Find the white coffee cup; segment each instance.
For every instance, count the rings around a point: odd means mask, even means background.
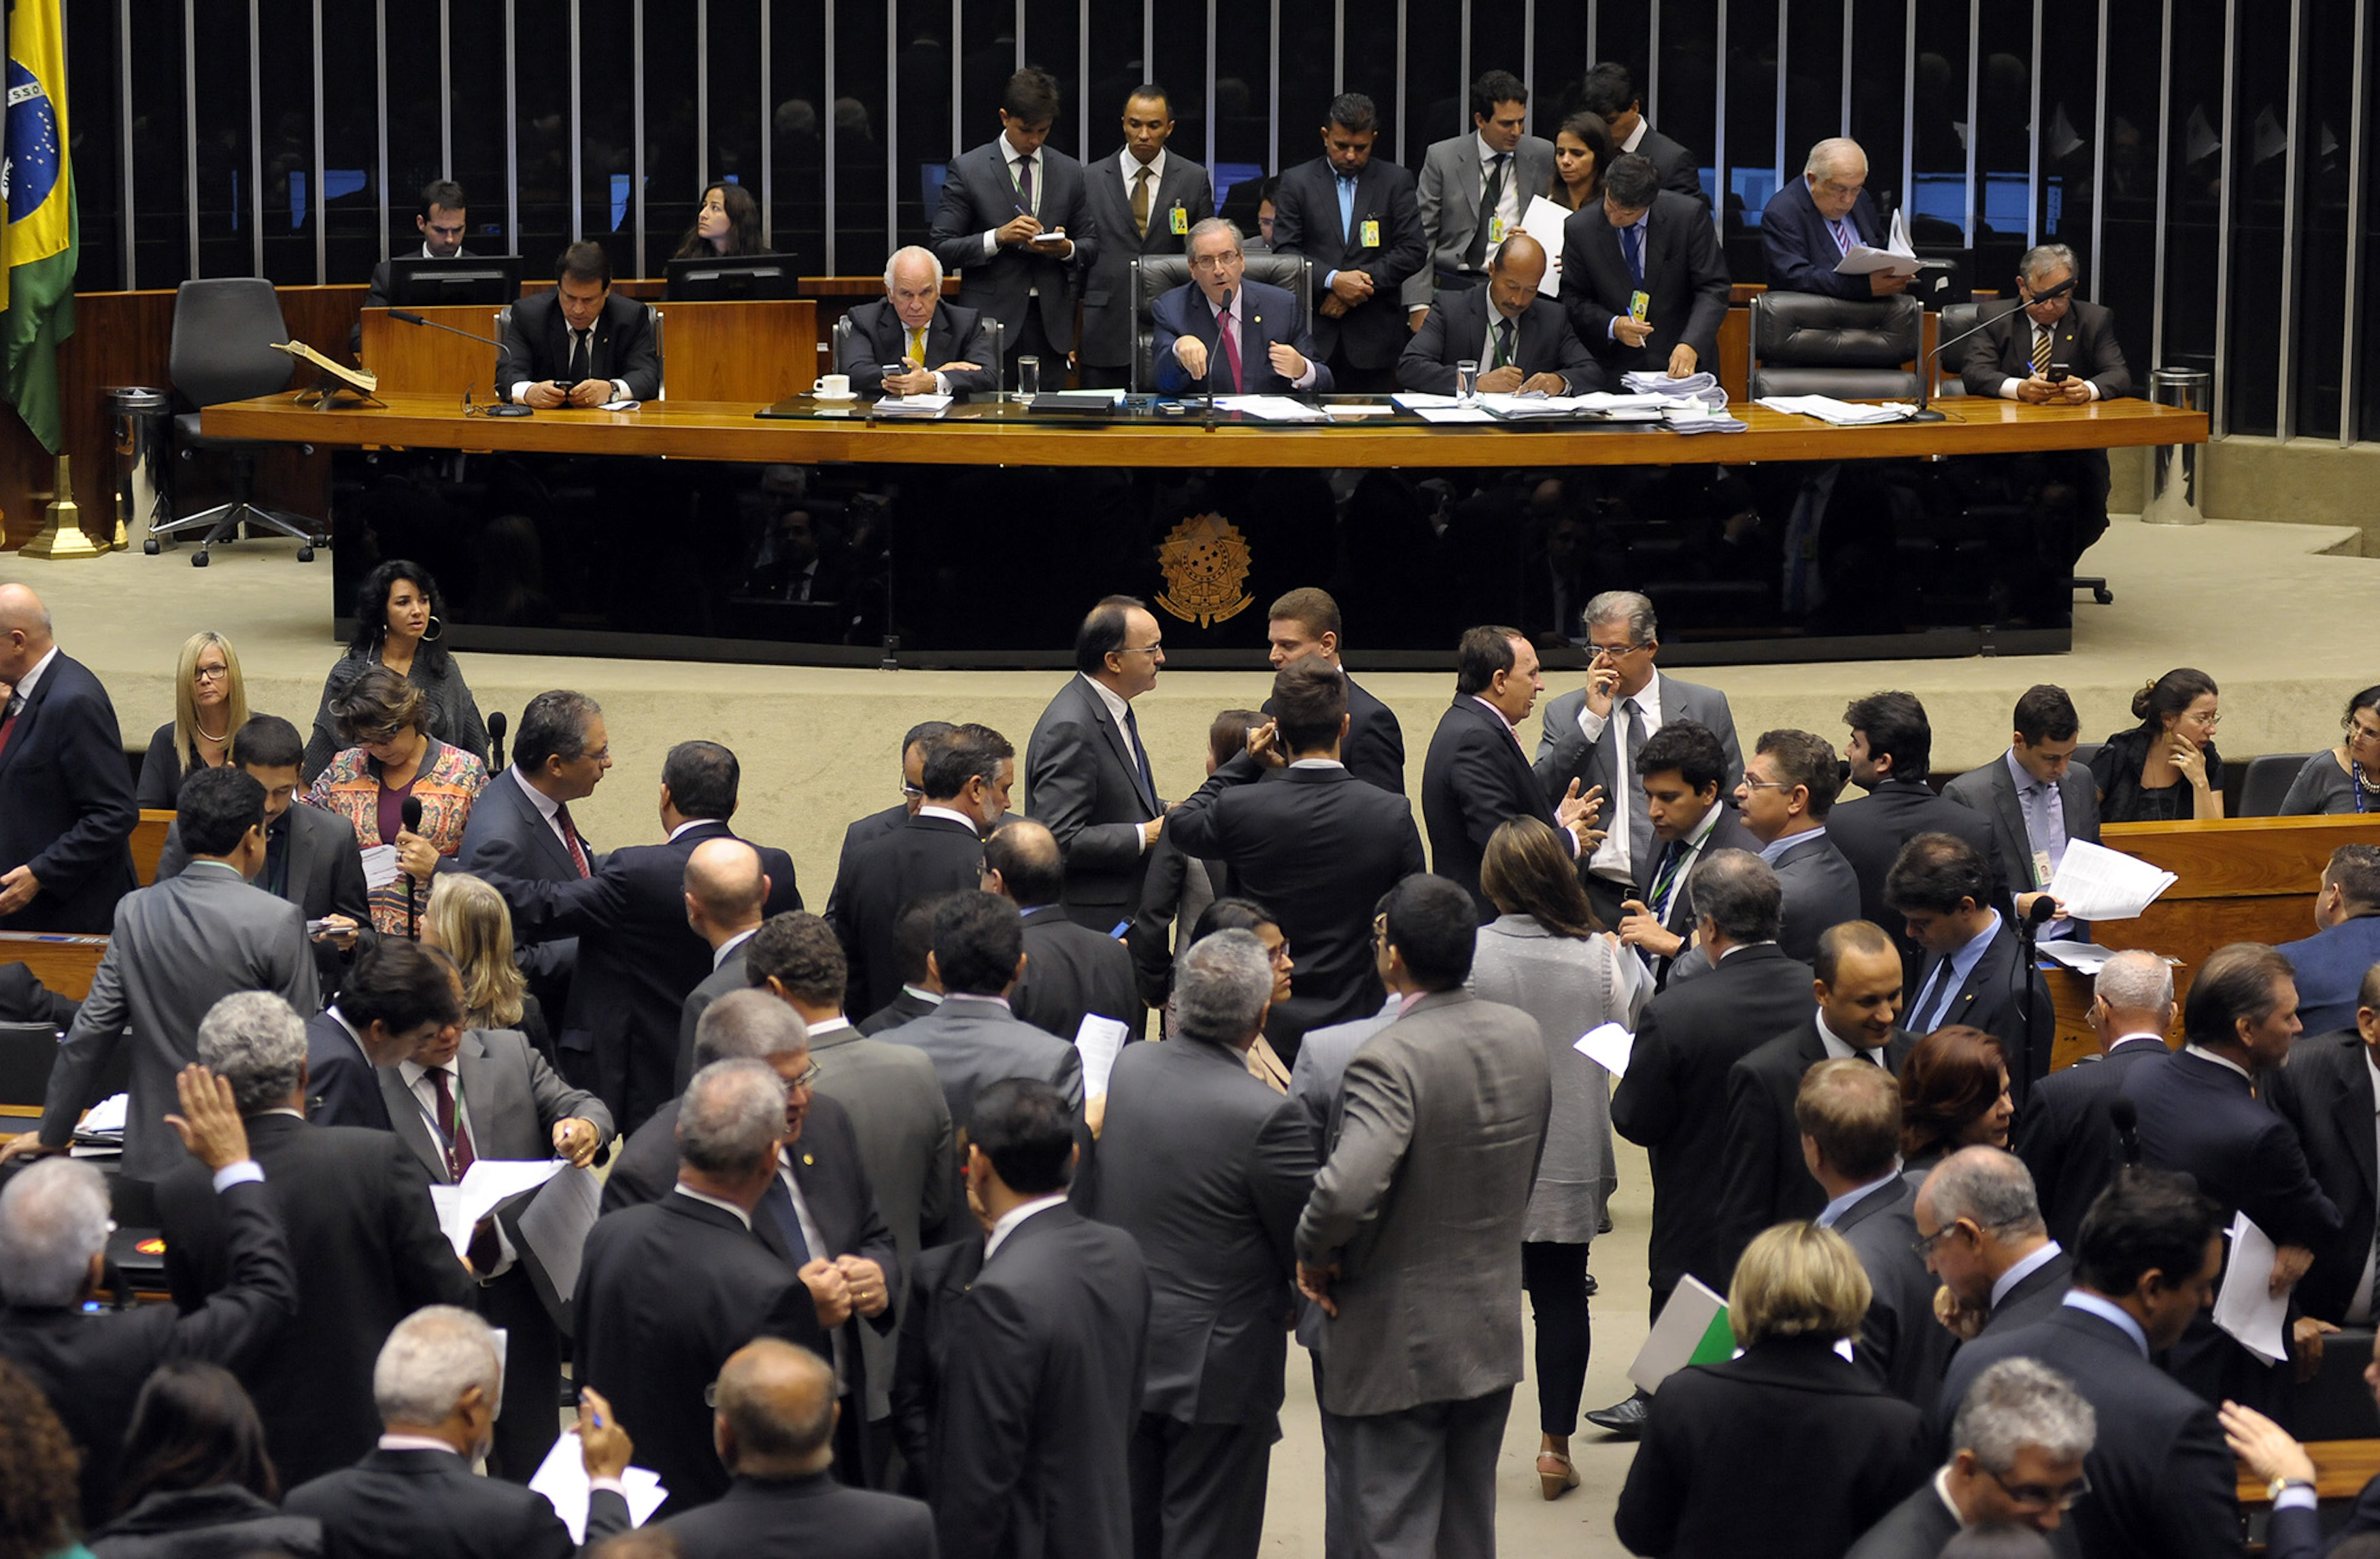
[[[818,396],[834,398],[849,397],[852,393],[851,380],[847,374],[828,374],[819,378],[814,384],[813,393]]]

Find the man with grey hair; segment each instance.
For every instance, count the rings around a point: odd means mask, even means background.
[[[50,613],[31,587],[12,582],[0,585],[0,930],[107,934],[117,900],[137,888],[128,840],[139,817],[134,791],[125,762],[120,727],[107,692],[89,669],[59,649]]]
[[[1666,676],[1658,671],[1658,625],[1651,599],[1634,591],[1612,590],[1597,594],[1587,602],[1581,620],[1592,657],[1584,687],[1554,697],[1545,707],[1534,768],[1548,797],[1560,798],[1575,780],[1584,794],[1600,787],[1606,804],[1606,837],[1587,858],[1585,878],[1591,903],[1605,925],[1618,925],[1624,903],[1659,852],[1636,759],[1647,739],[1669,723],[1693,720],[1718,735],[1727,761],[1720,794],[1731,796],[1742,778],[1743,761],[1730,706],[1723,692]]]
[[[1973,1145],[1944,1158],[1920,1186],[1913,1207],[1918,1238],[1925,1246],[1926,1264],[1944,1285],[1936,1297],[1936,1313],[1945,1326],[1962,1339],[2021,1328],[2056,1313],[2071,1282],[2071,1262],[2046,1229],[2032,1178],[2022,1160],[2002,1149]]]
[[[930,249],[910,245],[893,252],[883,272],[885,298],[856,305],[844,317],[845,327],[835,331],[836,371],[848,374],[857,395],[963,394],[997,389],[996,347],[983,310],[943,300],[944,270]]]
[[[495,1335],[480,1318],[455,1306],[432,1305],[414,1312],[393,1330],[373,1364],[370,1392],[383,1428],[374,1447],[357,1463],[292,1488],[283,1508],[321,1521],[330,1552],[358,1559],[404,1559],[430,1553],[467,1559],[567,1559],[576,1550],[570,1533],[548,1498],[516,1483],[475,1476],[471,1463],[488,1454],[504,1380]],[[636,1448],[608,1401],[591,1386],[581,1388],[577,1408],[580,1461],[590,1486],[584,1528],[587,1550],[630,1528],[622,1479]]]
[[[1244,238],[1237,225],[1223,218],[1208,218],[1193,226],[1186,240],[1192,280],[1159,296],[1151,306],[1155,330],[1152,357],[1157,392],[1170,396],[1198,389],[1214,394],[1306,393],[1328,393],[1335,387],[1331,369],[1320,360],[1297,296],[1269,284],[1246,281]]]
[[[227,996],[212,1009],[199,1030],[199,1056],[231,1089],[254,1156],[266,1174],[265,1197],[294,1249],[307,1253],[297,1277],[297,1312],[282,1328],[275,1347],[241,1373],[257,1409],[276,1469],[290,1486],[350,1465],[370,1449],[380,1426],[370,1390],[374,1360],[396,1323],[424,1304],[472,1305],[472,1278],[440,1229],[419,1158],[390,1130],[312,1124],[304,1114],[309,1087],[306,1030],[293,1009],[270,992]],[[199,1165],[184,1165],[158,1185],[168,1287],[179,1308],[192,1311],[237,1279],[239,1227]]]
[[[657,1529],[674,1541],[680,1559],[800,1559],[828,1552],[856,1559],[932,1559],[936,1550],[932,1513],[920,1500],[837,1486],[829,1475],[838,1411],[833,1367],[813,1352],[776,1339],[760,1337],[730,1356],[718,1377],[711,1433],[719,1459],[735,1480],[726,1495],[716,1503],[674,1517]]]
[[[1885,217],[1864,189],[1869,172],[1867,156],[1857,142],[1847,138],[1831,138],[1815,142],[1808,154],[1801,179],[1787,182],[1767,203],[1759,225],[1771,291],[1813,293],[1851,299],[1893,296],[1905,292],[1916,271],[1880,270],[1865,275],[1840,273],[1835,267],[1856,247],[1885,248],[1888,237]]]
[[[1977,1376],[1951,1421],[1951,1459],[1881,1519],[1851,1549],[1848,1559],[1934,1559],[1960,1530],[1985,1525],[2014,1525],[2048,1536],[2059,1530],[2065,1512],[2090,1490],[2082,1464],[2097,1438],[2095,1411],[2066,1377],[2033,1359],[2019,1357],[1999,1360]]]
[[[1194,944],[1176,973],[1166,1043],[1127,1045],[1114,1063],[1102,1133],[1072,1193],[1079,1211],[1133,1234],[1148,1262],[1152,1293],[1141,1411],[1129,1453],[1136,1552],[1253,1557],[1260,1545],[1270,1447],[1279,1437],[1294,1229],[1318,1166],[1301,1106],[1247,1073],[1244,1055],[1262,1031],[1274,985],[1270,959],[1253,932],[1227,929]]]
[[[2019,1117],[2012,1147],[2033,1175],[2048,1234],[2070,1246],[2092,1202],[2111,1180],[2122,1156],[2109,1109],[2134,1068],[2161,1065],[2171,1056],[2166,1039],[2176,1014],[2172,967],[2160,954],[2131,949],[2112,955],[2095,977],[2088,1020],[2100,1051],[2035,1082],[2028,1106]]]
[[[196,1359],[238,1367],[254,1360],[296,1309],[298,1292],[289,1251],[227,1082],[194,1065],[176,1078],[182,1113],[169,1118],[189,1154],[203,1166],[227,1232],[227,1280],[205,1302],[186,1311],[165,1305],[84,1313],[83,1307],[103,1283],[111,1223],[109,1191],[99,1171],[87,1164],[60,1157],[19,1169],[0,1193],[0,1356],[25,1371],[42,1389],[82,1453],[82,1524],[92,1529],[111,1515],[118,1452],[135,1399],[152,1369],[170,1359]]]

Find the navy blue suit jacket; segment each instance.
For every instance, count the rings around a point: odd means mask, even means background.
[[[340,1020],[326,1010],[307,1022],[307,1118],[317,1125],[355,1127],[388,1130],[392,1124],[375,1068]]]
[[[2113,1178],[2120,1154],[2108,1107],[2133,1068],[2159,1065],[2170,1053],[2160,1040],[2135,1040],[2048,1075],[2034,1085],[2027,1109],[2019,1117],[2012,1147],[2033,1175],[2048,1234],[2069,1251],[2075,1247],[2082,1216]]]
[[[1194,282],[1173,289],[1157,298],[1151,307],[1155,329],[1153,357],[1159,392],[1177,395],[1191,387],[1207,388],[1210,380],[1217,393],[1232,393],[1222,380],[1215,312]],[[1252,281],[1242,283],[1241,362],[1245,393],[1289,393],[1293,386],[1270,364],[1268,348],[1276,342],[1292,345],[1314,366],[1318,376],[1310,393],[1329,393],[1334,386],[1330,370],[1323,363],[1295,296],[1285,289]],[[1193,380],[1174,354],[1174,343],[1184,334],[1199,341],[1208,348],[1209,380]]]
[[[453,865],[469,873],[503,875],[559,883],[578,880],[578,870],[552,828],[547,825],[517,777],[517,768],[509,767],[493,777],[474,800]],[[543,1011],[557,1021],[567,1012],[571,980],[577,962],[577,940],[574,936],[516,942],[516,958]],[[594,846],[582,833],[580,840],[591,871],[601,864]]]
[[[2173,1055],[2165,1064],[2133,1068],[2123,1080],[2122,1091],[2136,1106],[2143,1162],[2155,1167],[2185,1171],[2194,1176],[2202,1191],[2220,1204],[2227,1226],[2233,1212],[2243,1211],[2275,1241],[2319,1250],[2340,1227],[2339,1211],[2312,1175],[2296,1132],[2287,1118],[2253,1094],[2247,1080],[2229,1069],[2185,1050]]]
[[[1838,274],[1834,268],[1844,255],[1825,218],[1818,212],[1804,176],[1789,179],[1764,209],[1760,229],[1769,287],[1776,291],[1815,293],[1841,298],[1864,299],[1874,296],[1869,276]],[[1859,243],[1871,248],[1885,247],[1887,224],[1864,189],[1857,197],[1848,220]]]
[[[1337,319],[1318,318],[1314,332],[1321,356],[1335,358],[1343,349],[1347,364],[1368,371],[1391,368],[1409,336],[1402,291],[1406,278],[1429,266],[1429,244],[1420,220],[1415,175],[1393,163],[1375,157],[1357,177],[1351,227],[1342,230],[1335,174],[1328,159],[1319,157],[1284,171],[1277,187],[1273,248],[1276,253],[1306,255],[1314,260],[1318,289],[1332,272],[1360,270],[1372,276],[1372,296]],[[1364,224],[1378,223],[1378,244],[1364,245]]]
[[[87,668],[60,651],[34,684],[0,755],[0,873],[29,865],[43,886],[29,905],[0,920],[0,930],[106,935],[112,930],[115,902],[137,886],[128,841],[139,816],[116,716],[104,688]]]
[[[2355,1028],[2360,985],[2366,972],[2380,960],[2380,913],[2348,920],[2302,940],[2281,945],[2276,949],[2289,960],[2294,969],[2302,1033],[2309,1035]]]

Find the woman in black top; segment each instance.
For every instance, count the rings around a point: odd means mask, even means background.
[[[688,230],[673,258],[684,259],[757,255],[767,252],[761,239],[761,226],[757,201],[739,183],[721,182],[707,187],[695,224]]]
[[[348,743],[341,739],[330,707],[370,665],[382,665],[412,682],[426,704],[428,733],[439,742],[462,749],[485,763],[489,755],[489,736],[473,695],[443,642],[445,607],[434,578],[418,563],[394,559],[376,567],[358,589],[353,634],[347,650],[328,673],[301,768],[301,780],[309,785]]]
[[[175,719],[156,728],[144,758],[137,790],[137,804],[143,809],[169,810],[175,807],[182,778],[202,767],[219,767],[228,762],[233,735],[249,714],[240,663],[230,643],[217,633],[202,630],[186,641],[178,659]]]
[[[2222,818],[2224,767],[2213,740],[2219,722],[2217,685],[2204,671],[2180,667],[2145,685],[2131,701],[2140,725],[2110,736],[2090,765],[2098,790],[2100,822],[2110,823]]]
[[[95,1559],[180,1559],[261,1551],[315,1559],[324,1549],[320,1522],[313,1517],[283,1515],[277,1508],[280,1490],[255,1408],[237,1379],[218,1365],[182,1359],[159,1366],[140,1390],[125,1439],[115,1518],[89,1540]]]

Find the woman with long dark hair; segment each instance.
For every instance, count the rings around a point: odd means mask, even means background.
[[[135,1403],[121,1457],[115,1518],[91,1539],[94,1559],[179,1559],[261,1552],[313,1559],[324,1551],[321,1523],[314,1517],[284,1515],[276,1508],[281,1491],[253,1403],[237,1379],[219,1365],[181,1359],[161,1365],[144,1384]]]
[[[461,748],[485,764],[490,754],[486,727],[467,683],[443,644],[445,605],[435,581],[420,564],[394,559],[373,569],[358,589],[352,635],[346,653],[328,673],[300,775],[310,785],[343,746],[331,707],[370,666],[381,665],[413,683],[427,704],[427,729],[439,742]]]
[[[2224,812],[2222,761],[2214,743],[2220,719],[2216,683],[2204,671],[2180,667],[2144,685],[2131,699],[2131,711],[2140,724],[2111,735],[2089,764],[2100,793],[2099,814],[2102,823],[2222,818]]]
[[[1273,969],[1275,984],[1272,1000],[1276,1006],[1289,998],[1293,963],[1285,936],[1269,911],[1249,899],[1228,897],[1213,900],[1199,915],[1185,948],[1218,931],[1229,929],[1249,930],[1264,944]],[[1277,1092],[1287,1094],[1291,1072],[1265,1036],[1260,1033],[1245,1054],[1247,1070]]]
[[[763,245],[759,211],[755,198],[737,182],[721,181],[706,187],[698,214],[672,258],[684,259],[756,255],[767,252]]]

